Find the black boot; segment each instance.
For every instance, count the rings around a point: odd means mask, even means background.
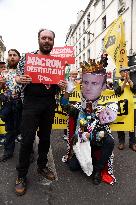
[[[96,171],[95,173],[94,171],[93,178],[93,184],[98,185],[101,183],[101,172],[100,171]]]

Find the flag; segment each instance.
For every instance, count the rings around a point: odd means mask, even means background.
[[[68,80],[70,75],[70,66],[68,66],[70,65],[66,66],[65,73],[65,80]]]
[[[114,21],[113,22],[110,27],[107,33],[104,38],[104,47],[106,51],[106,53],[110,55],[114,62],[116,67],[116,76],[119,77],[119,68],[124,67],[128,67],[128,59],[126,49],[125,33],[124,26],[122,18],[122,16],[119,17],[119,18]]]

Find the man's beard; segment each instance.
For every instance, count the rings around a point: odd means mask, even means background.
[[[49,47],[51,48],[47,50],[45,49],[40,45],[39,44],[39,48],[42,53],[46,55],[49,54],[50,54],[51,50],[52,50],[53,46],[51,47]]]
[[[17,62],[13,64],[8,63],[8,68],[11,69],[16,69],[18,64],[18,62]]]

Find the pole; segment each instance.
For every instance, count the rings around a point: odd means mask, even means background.
[[[133,0],[131,0],[131,46],[130,44],[131,56],[133,53],[132,54],[133,51],[133,44],[132,46],[133,42]]]

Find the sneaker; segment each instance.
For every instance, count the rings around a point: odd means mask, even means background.
[[[50,169],[46,168],[44,169],[38,168],[37,170],[38,174],[39,174],[48,179],[49,180],[53,180],[51,181],[55,180],[55,175],[54,174]]]
[[[17,196],[21,196],[25,194],[26,192],[27,186],[26,181],[26,177],[22,178],[18,178],[16,179],[15,188],[15,192]]]

